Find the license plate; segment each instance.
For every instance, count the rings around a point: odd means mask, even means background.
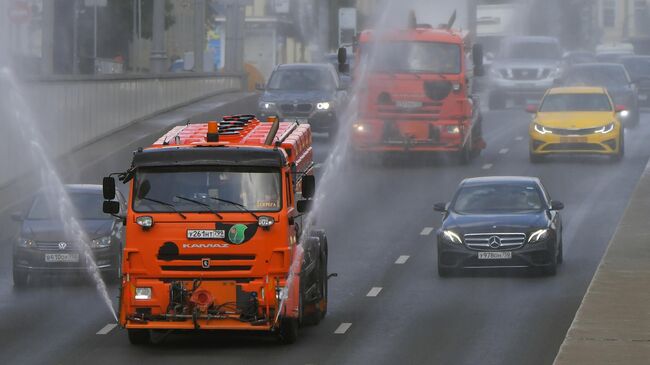
[[[79,262],[79,254],[45,254],[45,262],[51,263],[52,262]]]
[[[643,94],[639,94],[638,97],[639,100],[643,101],[647,101],[648,99],[648,95]]]
[[[187,239],[221,239],[225,238],[225,230],[187,230]]]
[[[494,259],[511,259],[512,257],[512,252],[510,251],[505,251],[503,252],[479,252],[478,255],[478,259],[485,259],[489,260]]]
[[[586,143],[587,141],[587,137],[561,137],[560,140],[561,143]]]
[[[422,107],[423,103],[419,101],[412,101],[398,100],[397,102],[396,100],[396,105],[398,108],[409,109],[413,109]]]

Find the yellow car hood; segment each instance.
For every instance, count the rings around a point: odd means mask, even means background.
[[[566,128],[573,129],[592,128],[606,125],[616,120],[616,119],[612,112],[539,112],[535,118],[535,122],[541,125],[552,128]]]

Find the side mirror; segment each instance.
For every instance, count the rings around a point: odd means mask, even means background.
[[[301,184],[302,184],[302,197],[305,199],[309,199],[314,198],[316,185],[315,178],[313,175],[306,175],[304,176],[303,176]]]
[[[560,210],[564,209],[564,205],[562,202],[558,201],[551,201],[551,210]]]
[[[115,179],[112,177],[104,177],[103,180],[103,196],[105,200],[114,200],[116,196],[116,186]]]
[[[24,219],[23,214],[19,212],[16,212],[11,214],[11,219],[16,222],[22,222]]]
[[[297,201],[297,211],[300,213],[307,213],[311,211],[313,206],[313,200],[301,200]]]
[[[434,211],[439,212],[446,213],[447,211],[447,204],[445,203],[438,203],[434,204]]]
[[[483,66],[484,58],[483,46],[480,44],[475,44],[472,49],[472,51],[473,63],[475,68],[479,68]]]
[[[526,110],[527,113],[536,114],[538,111],[539,107],[538,105],[530,104],[532,105],[527,105],[525,110]]]
[[[103,212],[107,214],[114,215],[115,215],[119,214],[120,210],[120,206],[119,202],[115,201],[104,201],[103,204]]]

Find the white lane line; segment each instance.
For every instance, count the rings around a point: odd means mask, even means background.
[[[505,154],[509,152],[509,149],[508,148],[504,148],[500,150],[499,153],[500,154]]]
[[[115,328],[117,327],[117,324],[113,323],[109,324],[108,324],[101,329],[95,334],[100,335],[105,335],[107,334]]]
[[[349,329],[352,325],[352,323],[341,323],[338,328],[334,331],[334,334],[345,334]]]
[[[395,264],[405,264],[409,258],[411,256],[405,255],[400,255],[395,262]]]
[[[435,228],[430,227],[426,227],[421,231],[420,235],[425,236],[429,236],[434,229]]]
[[[322,163],[318,163],[314,165],[314,169],[321,169],[323,165]]]
[[[493,167],[493,164],[488,163],[488,164],[483,165],[482,168],[483,170],[487,170]]]
[[[514,138],[516,139],[514,140],[519,141],[521,141],[525,138],[522,136],[518,136]]]
[[[367,297],[377,297],[382,290],[382,287],[374,287],[367,293]]]

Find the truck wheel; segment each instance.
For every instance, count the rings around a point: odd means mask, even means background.
[[[13,281],[14,287],[21,288],[27,286],[28,282],[28,274],[26,271],[20,270],[14,268],[13,271]]]
[[[489,94],[489,96],[488,105],[490,110],[498,110],[505,109],[506,105],[506,99],[504,95],[496,92],[493,92]]]
[[[298,337],[299,324],[297,319],[289,318],[283,318],[280,323],[278,335],[279,341],[283,344],[294,344]]]
[[[149,330],[139,329],[127,329],[129,341],[133,345],[146,345],[151,343],[151,335]]]

